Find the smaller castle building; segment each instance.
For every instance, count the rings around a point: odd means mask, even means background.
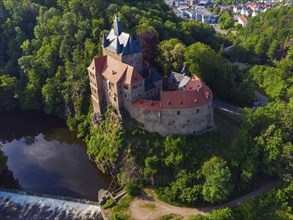
[[[98,58],[94,58],[88,69],[93,107],[93,115],[98,116],[103,115],[107,106],[113,106],[119,114],[122,109],[127,111],[135,119],[142,124],[144,129],[153,132],[157,132],[164,136],[170,134],[180,134],[182,135],[198,133],[214,126],[212,101],[213,99],[212,91],[196,76],[190,76],[185,66],[180,73],[172,72],[168,79],[168,84],[166,90],[163,90],[163,80],[155,68],[143,67],[143,58],[140,47],[139,36],[135,40],[128,34],[123,32],[121,21],[116,14],[114,21],[114,27],[110,32],[108,36],[103,35],[103,56]]]

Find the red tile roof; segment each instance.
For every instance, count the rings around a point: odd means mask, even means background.
[[[178,108],[190,108],[197,107],[208,104],[208,103],[212,101],[212,93],[210,89],[203,83],[201,89],[199,89],[199,93],[197,90],[190,90],[182,91],[184,90],[172,91],[166,91],[162,92],[161,99],[161,108],[177,109]]]
[[[125,75],[124,73],[124,77],[122,81],[124,84],[128,84],[130,85],[135,83],[144,81],[144,79],[138,72],[134,67],[130,66],[128,66],[126,73]]]
[[[161,109],[161,105],[160,101],[147,100],[145,99],[139,98],[133,103],[133,107],[144,110],[157,111],[159,112]]]
[[[240,17],[239,15],[239,18],[243,23],[247,22],[247,18],[245,16],[241,15]]]
[[[185,89],[189,91],[192,90],[198,90],[202,88],[202,84],[203,85],[201,81],[197,76],[193,76],[190,81],[189,81],[185,87]]]
[[[107,55],[97,58],[94,59],[91,64],[88,68],[88,70],[96,74],[96,75],[100,75],[101,74],[112,83],[116,83],[123,79],[123,83],[130,84],[132,84],[138,82],[145,80],[144,79],[138,72],[135,68],[129,65],[123,63]]]

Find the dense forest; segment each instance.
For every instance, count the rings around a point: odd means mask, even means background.
[[[242,29],[228,58],[256,64],[241,71],[224,58],[223,48],[230,41],[216,34],[211,26],[194,21],[179,19],[162,0],[145,1],[133,0],[113,0],[109,1],[97,0],[59,0],[55,1],[41,0],[0,0],[0,111],[7,111],[17,107],[25,110],[36,109],[66,119],[68,127],[88,143],[88,153],[102,171],[116,173],[120,183],[125,184],[129,193],[135,195],[147,184],[155,185],[160,198],[171,203],[190,205],[200,202],[220,203],[255,187],[260,180],[268,181],[271,177],[281,179],[280,189],[274,190],[260,199],[252,199],[232,210],[227,208],[211,213],[211,217],[196,217],[194,218],[225,219],[252,219],[256,214],[263,219],[273,218],[286,219],[290,216],[290,195],[293,189],[292,185],[293,87],[292,7],[273,9],[251,19],[247,27]],[[104,121],[93,129],[91,122],[91,107],[87,73],[86,69],[93,57],[101,56],[101,38],[103,31],[110,30],[116,10],[122,20],[124,31],[141,37],[142,50],[145,58],[165,76],[172,70],[179,71],[185,63],[192,74],[197,74],[210,86],[216,97],[220,97],[241,106],[250,106],[255,89],[263,92],[270,97],[270,104],[255,111],[247,109],[241,127],[232,140],[229,133],[218,130],[197,136],[170,136],[164,137],[142,130],[136,122],[125,116],[126,120],[120,121],[109,108]]]

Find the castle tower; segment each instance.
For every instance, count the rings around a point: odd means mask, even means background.
[[[123,32],[122,22],[116,13],[113,23],[113,28],[110,32],[107,38],[103,32],[102,45],[103,51],[103,55],[107,55],[117,60],[130,65],[136,68],[142,76],[143,70],[143,57],[141,51],[139,37],[138,35],[135,41],[130,34]]]
[[[122,32],[123,28],[122,30],[122,24],[118,15],[117,13],[114,19],[114,23],[113,21],[114,25],[114,32],[115,36],[119,36]]]

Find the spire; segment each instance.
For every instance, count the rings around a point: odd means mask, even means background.
[[[181,73],[185,76],[190,76],[190,74],[185,64],[183,68],[182,67]]]
[[[114,24],[114,33],[117,37],[118,36],[122,33],[123,30],[122,29],[122,24],[118,15],[118,12],[116,12],[116,13],[113,24]]]
[[[103,48],[107,47],[108,41],[107,43],[107,39],[104,32],[103,31],[102,38],[102,44]]]

